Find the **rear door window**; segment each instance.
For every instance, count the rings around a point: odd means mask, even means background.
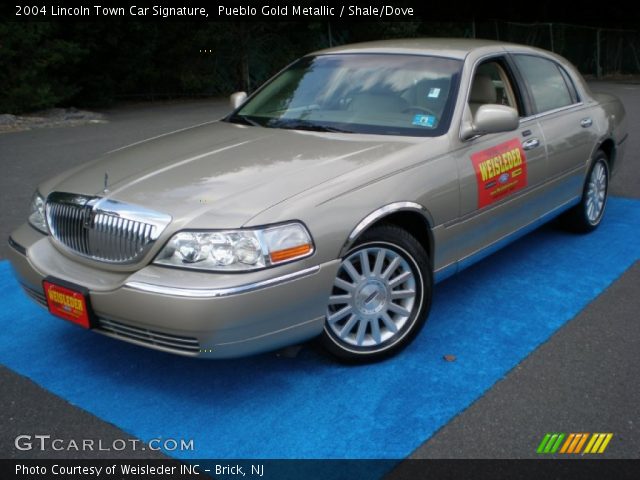
[[[554,62],[545,58],[530,55],[516,54],[514,58],[517,66],[528,85],[537,113],[541,113],[547,111],[568,106],[575,103],[575,96],[569,88],[560,67]]]

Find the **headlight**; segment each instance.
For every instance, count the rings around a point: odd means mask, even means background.
[[[313,245],[311,237],[306,228],[300,222],[257,229],[218,231],[183,231],[174,235],[155,258],[154,263],[158,264],[206,270],[233,271],[255,270],[306,257],[313,253]]]
[[[31,225],[38,230],[48,235],[47,223],[46,225],[44,206],[45,208],[45,201],[41,194],[37,190],[33,196],[31,201],[30,210],[30,214],[28,220]]]

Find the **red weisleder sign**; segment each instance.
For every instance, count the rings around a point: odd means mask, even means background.
[[[65,287],[50,282],[45,280],[43,284],[50,313],[79,325],[85,328],[90,328],[90,321],[87,303],[83,294]]]
[[[471,158],[476,175],[478,190],[478,208],[489,205],[527,186],[527,170],[526,157],[521,143],[518,137],[508,141],[490,148],[472,154]]]

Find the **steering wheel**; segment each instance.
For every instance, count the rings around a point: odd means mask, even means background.
[[[437,115],[432,111],[424,107],[419,106],[415,105],[412,105],[402,110],[402,113],[425,113],[432,116],[437,117]]]

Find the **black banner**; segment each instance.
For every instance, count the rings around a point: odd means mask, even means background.
[[[340,23],[383,21],[420,22],[505,20],[528,22],[569,22],[596,23],[601,26],[635,25],[640,16],[640,9],[630,9],[626,3],[607,3],[606,17],[596,8],[578,8],[571,2],[541,0],[524,9],[522,2],[481,2],[470,0],[462,0],[454,2],[428,2],[416,0],[305,0],[294,1],[274,0],[221,0],[217,2],[150,0],[127,1],[117,0],[92,1],[84,0],[22,0],[0,5],[2,20],[17,21],[132,21],[136,22],[157,21],[192,21],[199,22],[222,21],[242,22],[246,21],[277,22],[300,21],[328,21]]]
[[[167,479],[176,480],[209,479],[312,480],[365,480],[374,479],[397,480],[411,480],[430,478],[441,480],[458,479],[512,479],[598,479],[635,480],[640,477],[640,460],[580,459],[530,460],[269,460],[143,460],[0,460],[0,478],[4,480],[15,479],[34,480],[91,479],[120,480]]]

